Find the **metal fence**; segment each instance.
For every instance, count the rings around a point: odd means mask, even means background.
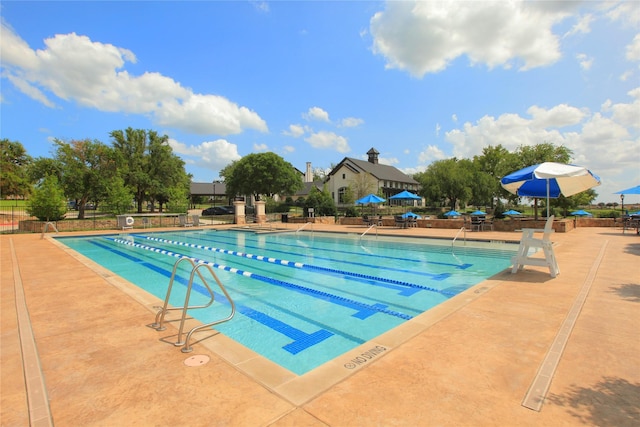
[[[77,219],[78,211],[70,210],[65,214],[65,220],[55,222],[58,231],[114,230],[120,229],[115,214],[98,210],[86,210],[83,221]],[[24,232],[28,233],[41,232],[45,222],[29,215],[24,206],[0,207],[0,233],[7,234]],[[179,227],[178,214],[151,212],[140,214],[136,212],[129,213],[134,219],[134,228]],[[222,215],[218,216],[200,218],[200,224],[207,225],[234,223],[233,215]],[[189,215],[195,214],[200,216],[201,210],[195,209],[189,211]]]

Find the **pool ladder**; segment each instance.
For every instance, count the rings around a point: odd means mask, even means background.
[[[182,312],[177,340],[174,344],[176,347],[183,346],[182,353],[190,353],[192,349],[189,344],[192,335],[199,330],[231,320],[235,313],[235,304],[209,264],[201,263],[195,263],[191,258],[180,258],[174,265],[163,306],[157,313],[155,318],[155,322],[149,326],[161,332],[167,328],[164,325],[166,315],[168,311],[182,310]],[[186,334],[186,338],[182,340],[184,325],[186,318],[187,310],[206,308],[212,305],[215,298],[214,293],[200,271],[201,267],[208,269],[218,286],[229,302],[231,307],[231,312],[227,317],[205,324],[194,327]],[[179,264],[184,261],[191,263],[192,267],[186,293],[183,307],[168,308],[171,293],[176,274]],[[189,306],[189,302],[194,280],[196,273],[210,294],[210,301],[204,305],[194,306]]]

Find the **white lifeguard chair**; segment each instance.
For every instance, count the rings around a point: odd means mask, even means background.
[[[553,248],[553,244],[550,237],[553,232],[553,224],[554,216],[552,215],[547,220],[544,229],[522,229],[523,235],[516,255],[511,260],[513,264],[512,273],[516,273],[518,270],[522,270],[525,265],[530,265],[548,267],[552,278],[555,278],[560,272],[554,252]],[[530,248],[541,248],[544,254],[544,258],[528,256]],[[538,238],[534,237],[535,233],[543,233],[542,238]]]

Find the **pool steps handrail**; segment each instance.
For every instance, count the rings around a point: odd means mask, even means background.
[[[49,228],[50,227],[52,227],[56,234],[58,233],[58,230],[53,222],[46,222],[43,226],[41,237],[41,239],[44,239],[45,234]]]
[[[464,225],[456,234],[453,240],[452,241],[452,251],[456,240],[462,231],[463,233],[464,245],[466,245],[466,228]]]
[[[308,225],[311,224],[311,231],[313,231],[313,222],[307,222],[304,224],[296,230],[296,234],[297,233],[303,229]]]
[[[189,258],[179,258],[174,265],[163,306],[159,310],[156,315],[155,322],[149,326],[158,331],[162,331],[167,328],[163,325],[165,317],[168,311],[178,310],[182,310],[182,313],[177,340],[174,344],[176,346],[184,346],[182,352],[187,353],[192,351],[189,342],[193,333],[201,329],[230,320],[235,315],[235,305],[225,288],[213,270],[209,265],[195,262]],[[199,270],[203,266],[207,268],[223,293],[229,302],[231,307],[231,313],[225,318],[206,324],[197,326],[193,328],[188,332],[184,341],[182,341],[182,337],[187,310],[206,308],[210,306],[214,302],[215,296],[208,283]],[[178,267],[182,261],[188,261],[192,266],[192,268],[183,307],[168,308],[170,296]],[[195,274],[197,274],[210,295],[211,299],[208,303],[198,306],[189,306],[190,295]]]
[[[359,238],[362,239],[363,236],[368,233],[371,229],[375,227],[376,233],[376,238],[377,236],[377,224],[373,224],[367,228],[360,236]]]

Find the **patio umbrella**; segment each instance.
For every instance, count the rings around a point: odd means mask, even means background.
[[[640,185],[636,185],[638,186],[633,187],[623,190],[619,191],[613,194],[640,194]]]
[[[421,216],[414,213],[410,211],[402,215],[402,219],[403,218],[413,217],[417,219],[421,219]]]
[[[403,191],[390,197],[389,198],[389,199],[400,200],[421,200],[421,197],[417,195],[406,190]]]
[[[475,216],[479,216],[486,215],[486,212],[484,212],[480,210],[477,210],[473,212],[469,215]]]
[[[388,198],[391,200],[421,200],[421,197],[417,195],[406,190],[403,190],[403,191]]]
[[[570,215],[579,216],[591,216],[592,214],[586,211],[582,210],[578,210],[578,211],[571,212]]]
[[[521,213],[515,210],[512,209],[502,213],[504,214],[502,215],[511,216],[517,216],[522,215]]]
[[[372,193],[354,202],[361,205],[370,204],[377,204],[385,202],[386,200]]]
[[[549,198],[558,198],[561,194],[567,197],[592,188],[601,184],[600,178],[587,169],[580,166],[549,162],[533,165],[509,174],[501,179],[501,185],[508,191],[519,196],[539,198],[547,197],[547,217],[549,217]]]
[[[454,210],[452,210],[444,214],[444,216],[460,216],[462,215],[458,212]]]
[[[366,204],[373,203],[375,204],[385,202],[386,200],[374,194],[370,194],[362,198],[357,200],[355,204]]]

